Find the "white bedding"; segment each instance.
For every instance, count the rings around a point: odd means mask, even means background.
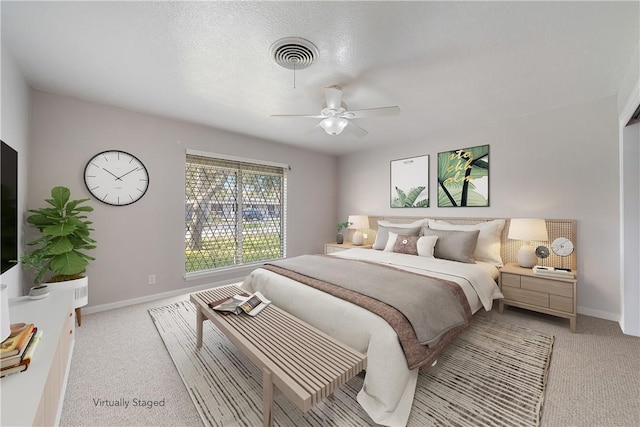
[[[368,357],[367,371],[362,389],[357,398],[359,403],[376,423],[388,426],[405,426],[411,410],[419,369],[408,370],[405,357],[395,332],[382,318],[361,307],[267,270],[258,268],[246,278],[242,287],[251,292],[260,291],[277,306],[361,352],[366,353]],[[495,266],[483,263],[467,264],[444,260],[366,249],[351,249],[331,254],[344,258],[359,259],[381,263],[414,272],[438,277],[458,283],[464,291],[474,313],[483,306],[487,311],[491,309],[493,299],[502,297],[495,282],[498,272]],[[300,303],[313,300],[312,304]]]

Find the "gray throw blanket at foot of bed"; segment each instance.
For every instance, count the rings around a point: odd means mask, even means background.
[[[469,326],[472,313],[467,300],[460,286],[456,283],[401,270],[393,267],[362,261],[344,259],[321,255],[303,255],[296,257],[277,261],[266,264],[264,268],[363,307],[385,319],[395,330],[403,348],[409,369],[431,364],[445,345]]]

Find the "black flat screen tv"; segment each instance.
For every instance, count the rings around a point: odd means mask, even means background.
[[[18,157],[18,152],[1,140],[0,162],[1,168],[0,173],[1,177],[0,182],[0,196],[1,200],[0,211],[0,219],[1,223],[0,236],[1,274],[16,265],[15,261],[18,255]]]

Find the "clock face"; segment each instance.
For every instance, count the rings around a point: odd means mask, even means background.
[[[555,239],[552,243],[551,247],[554,253],[559,256],[568,256],[573,252],[574,248],[573,243],[569,239],[562,237]]]
[[[141,198],[147,191],[149,184],[149,175],[143,163],[133,155],[119,150],[109,150],[97,154],[87,163],[84,173],[84,179],[86,187],[93,196],[102,202],[110,205],[121,206],[132,204]]]

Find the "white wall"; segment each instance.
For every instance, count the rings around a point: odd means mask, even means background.
[[[620,85],[618,92],[618,110],[620,116],[632,113],[637,107],[639,85],[640,83],[640,42],[633,53]]]
[[[324,243],[335,238],[333,219],[337,208],[337,158],[330,156],[193,124],[156,117],[40,91],[33,91],[32,148],[30,160],[31,177],[28,208],[40,207],[54,185],[65,185],[71,189],[73,198],[91,197],[83,184],[82,174],[86,163],[96,153],[109,149],[119,149],[135,155],[145,164],[150,174],[150,189],[140,201],[126,207],[113,207],[93,200],[91,204],[95,210],[91,215],[99,248],[92,253],[98,259],[89,266],[90,287],[89,306],[103,305],[230,279],[243,278],[247,269],[184,282],[184,175],[185,149],[191,149],[290,164],[292,168],[288,176],[288,255],[322,252]],[[156,274],[157,285],[147,285],[149,274]]]
[[[460,132],[426,138],[422,141],[343,156],[339,160],[340,199],[338,209],[340,219],[352,214],[490,217],[540,217],[578,220],[578,306],[581,313],[618,321],[620,315],[619,232],[619,166],[617,105],[615,95],[580,105],[564,107],[503,121],[475,129],[464,129],[462,122]],[[490,144],[490,206],[482,208],[438,208],[436,188],[437,174],[437,152]],[[389,208],[390,160],[426,154],[430,155],[430,208],[412,209]]]
[[[11,54],[3,44],[1,50],[1,91],[0,114],[1,119],[0,132],[0,139],[18,152],[18,212],[24,212],[26,204],[28,183],[29,124],[30,106],[29,88],[17,67]],[[21,284],[23,280],[23,272],[17,264],[0,276],[0,282],[8,286],[10,299],[24,294]],[[18,249],[21,254],[22,235],[18,234]],[[23,225],[23,217],[19,215],[18,222],[19,230]]]

